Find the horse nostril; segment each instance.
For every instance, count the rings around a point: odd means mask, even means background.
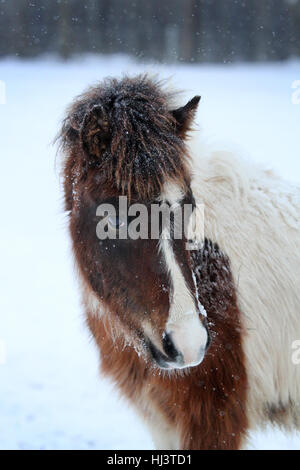
[[[168,358],[172,360],[176,360],[180,354],[174,345],[174,344],[172,340],[171,335],[165,332],[163,336],[163,347],[164,351],[168,357]]]

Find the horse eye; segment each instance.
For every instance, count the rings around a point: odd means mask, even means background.
[[[117,216],[112,216],[108,217],[108,222],[111,227],[115,229],[119,229],[125,225],[125,221],[121,218]]]

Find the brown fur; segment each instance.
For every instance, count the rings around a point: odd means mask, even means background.
[[[124,395],[134,404],[140,403],[140,398],[146,396],[150,400],[172,426],[176,427],[180,435],[180,449],[238,449],[242,443],[247,427],[247,420],[245,406],[247,382],[242,345],[242,333],[239,312],[236,303],[236,297],[228,260],[213,244],[207,242],[203,250],[195,256],[198,267],[199,294],[201,302],[207,310],[208,320],[214,333],[209,351],[200,366],[192,368],[186,373],[160,373],[149,365],[131,346],[124,344],[121,338],[114,340],[109,332],[110,328],[105,323],[109,321],[107,315],[100,319],[88,314],[88,323],[101,352],[101,367],[104,374],[111,376]]]
[[[134,79],[124,78],[121,82],[111,78],[99,86],[92,87],[75,101],[69,109],[61,131],[60,138],[63,148],[69,156],[64,170],[68,180],[75,186],[78,180],[92,186],[92,174],[97,173],[97,187],[103,182],[110,185],[130,197],[132,192],[138,200],[153,198],[160,192],[165,179],[174,179],[185,188],[189,178],[187,156],[183,140],[173,131],[177,125],[182,135],[189,131],[189,126],[177,122],[169,108],[172,97],[171,93],[162,92],[160,83],[148,80],[146,76],[141,76]],[[67,209],[71,208],[72,197],[67,183],[65,188],[67,200]],[[193,106],[186,111],[186,120],[194,114]]]
[[[184,140],[190,127],[199,100],[197,96],[183,107],[173,110],[170,105],[171,95],[163,91],[160,84],[143,76],[134,79],[110,80],[87,91],[69,108],[60,136],[62,147],[66,155],[64,166],[65,207],[70,213],[70,230],[76,262],[84,285],[83,291],[86,299],[92,291],[105,312],[101,316],[92,311],[87,300],[85,306],[89,326],[101,353],[102,372],[112,377],[123,394],[140,409],[153,407],[180,436],[180,447],[184,449],[238,449],[247,428],[245,407],[247,380],[244,362],[240,316],[228,259],[215,245],[207,240],[202,250],[190,252],[184,249],[186,240],[172,240],[173,251],[190,291],[196,296],[192,276],[192,268],[197,276],[200,301],[208,313],[208,327],[212,336],[212,342],[204,360],[200,365],[183,372],[162,372],[155,366],[147,345],[146,324],[154,331],[159,343],[169,314],[171,283],[168,272],[157,247],[157,240],[97,240],[95,228],[97,223],[96,208],[100,203],[109,199],[115,204],[119,195],[126,194],[134,201],[149,204],[159,196],[163,185],[168,180],[173,180],[181,187],[185,195],[184,201],[195,204],[190,187],[190,176],[187,153]]]

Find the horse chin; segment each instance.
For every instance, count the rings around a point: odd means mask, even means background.
[[[203,360],[203,357],[200,361],[193,363],[179,365],[178,363],[171,363],[173,362],[168,363],[165,365],[160,365],[159,363],[158,367],[163,370],[174,371],[184,370],[187,371],[191,369],[200,365]]]

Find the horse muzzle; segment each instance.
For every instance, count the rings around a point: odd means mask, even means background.
[[[199,316],[186,316],[174,323],[168,324],[166,330],[163,335],[162,342],[162,350],[155,345],[149,340],[148,347],[152,358],[161,369],[182,369],[199,365],[203,360],[210,343],[210,335],[205,325],[200,320]]]

